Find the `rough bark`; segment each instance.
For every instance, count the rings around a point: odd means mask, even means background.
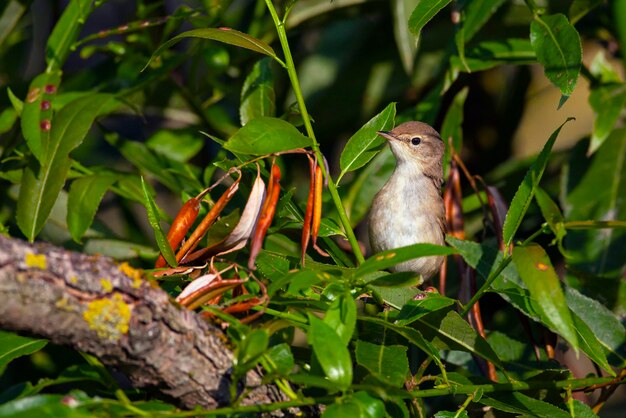
[[[230,374],[233,356],[227,340],[221,330],[203,320],[198,315],[175,304],[168,295],[155,284],[143,279],[140,272],[106,257],[90,256],[69,251],[47,244],[32,244],[0,236],[0,327],[46,338],[57,344],[68,345],[96,356],[105,364],[124,372],[136,387],[156,390],[162,396],[174,400],[183,408],[203,407],[214,408],[229,403]],[[284,395],[273,386],[261,384],[261,377],[257,371],[250,371],[246,377],[245,386],[254,388],[241,404],[257,404],[285,400]]]

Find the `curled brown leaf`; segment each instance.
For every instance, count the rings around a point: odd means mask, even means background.
[[[251,240],[250,257],[248,263],[248,269],[255,270],[255,261],[262,246],[264,238],[272,222],[275,212],[280,192],[280,186],[281,172],[279,166],[273,163],[272,167],[267,192],[267,196],[261,210],[252,241]]]

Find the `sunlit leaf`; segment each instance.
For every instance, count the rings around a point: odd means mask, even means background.
[[[68,171],[71,164],[69,153],[82,143],[95,119],[99,116],[109,113],[120,105],[114,96],[107,94],[94,94],[73,101],[56,114],[52,127],[49,144],[45,149],[40,167],[35,161],[25,168],[18,199],[17,218],[18,225],[26,237],[32,241],[41,230],[65,182]]]
[[[265,117],[257,117],[249,122],[235,133],[224,145],[224,148],[235,153],[251,155],[261,155],[307,147],[311,145],[311,139],[305,136],[292,125],[280,119]]]
[[[272,48],[266,43],[245,33],[226,27],[220,28],[208,28],[194,29],[180,34],[160,45],[158,49],[153,53],[151,58],[144,68],[148,67],[153,60],[165,50],[185,38],[197,38],[217,41],[254,51],[271,57],[277,60],[278,58]]]
[[[29,87],[27,95],[23,103],[23,108],[21,114],[21,125],[22,133],[30,150],[39,162],[43,163],[46,146],[50,142],[51,130],[59,122],[60,114],[52,120],[53,113],[52,108],[52,103],[59,87],[61,79],[61,71],[43,73],[33,79]]]
[[[396,323],[397,324],[402,326],[410,324],[422,317],[437,310],[444,309],[454,304],[454,300],[437,294],[425,294],[425,297],[416,300],[412,300],[403,306],[400,312],[395,319]]]
[[[369,258],[356,269],[355,274],[356,277],[361,277],[369,273],[379,270],[385,269],[396,265],[402,262],[425,256],[440,256],[453,254],[457,252],[452,248],[433,244],[421,243],[385,251],[376,254]]]
[[[387,130],[393,127],[396,109],[395,103],[391,103],[381,112],[370,120],[353,135],[348,141],[341,154],[340,161],[341,173],[339,179],[346,173],[357,169],[365,165],[376,155],[378,150],[387,141],[376,132]]]
[[[339,388],[344,389],[348,388],[352,381],[352,364],[349,352],[336,332],[327,324],[315,316],[309,313],[308,316],[310,326],[307,334],[308,342],[312,347],[316,357],[324,372],[328,379],[336,384]]]

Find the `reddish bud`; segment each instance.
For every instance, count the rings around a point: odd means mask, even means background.
[[[46,119],[45,119],[40,122],[40,129],[44,131],[49,131],[51,128],[51,124],[50,120]]]

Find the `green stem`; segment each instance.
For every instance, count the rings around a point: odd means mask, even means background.
[[[300,315],[293,314],[286,312],[279,311],[271,308],[260,306],[253,306],[250,310],[262,311],[266,314],[293,322],[303,325],[308,325],[308,320]]]
[[[566,229],[584,229],[617,228],[626,228],[626,221],[621,221],[617,220],[611,221],[600,221],[590,220],[588,221],[576,221],[564,222],[563,225]]]
[[[460,407],[457,411],[454,416],[454,418],[458,418],[472,401],[473,401],[474,397],[473,393],[472,395],[471,393],[466,399],[465,401]]]
[[[464,317],[470,311],[472,307],[488,290],[499,275],[508,265],[512,259],[509,255],[502,260],[498,266],[488,277],[485,282],[481,287],[474,295],[471,299],[464,307],[460,314]]]
[[[271,0],[264,0],[267,6],[276,28],[285,59],[286,69],[297,101],[307,134],[312,141],[312,148],[319,162],[323,174],[328,183],[328,189],[339,216],[341,222],[358,264],[363,262],[364,258],[342,202],[333,179],[327,171],[324,160],[314,133],[301,89],[295,66],[288,42],[284,21],[279,19],[277,12]]]

